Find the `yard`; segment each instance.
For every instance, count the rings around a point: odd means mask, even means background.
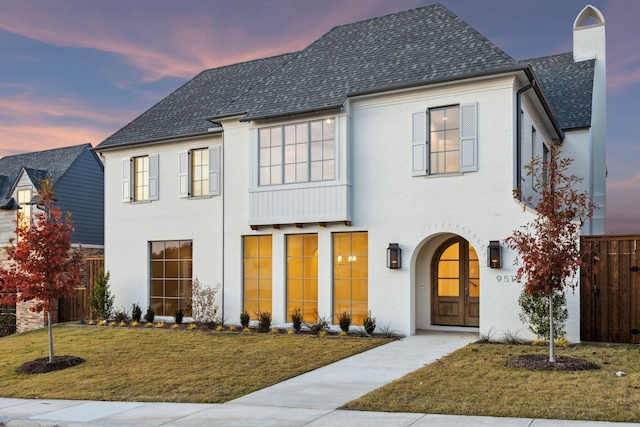
[[[387,339],[320,337],[306,335],[226,333],[148,328],[90,327],[72,327],[57,324],[53,330],[56,356],[69,355],[81,357],[87,361],[77,366],[43,374],[19,374],[14,371],[24,363],[48,355],[48,341],[46,329],[0,338],[0,397],[99,400],[222,403],[349,356],[388,342]]]
[[[221,403],[346,357],[389,342],[385,339],[276,334],[226,333],[148,328],[92,327],[73,327],[58,325],[53,328],[57,355],[71,355],[85,358],[85,362],[72,368],[36,375],[18,374],[14,370],[25,362],[47,356],[47,334],[43,330],[0,338],[0,397]],[[472,344],[402,378],[345,405],[343,409],[375,411],[433,413],[488,416],[640,422],[640,346],[584,344],[557,349],[558,355],[584,359],[598,364],[602,369],[571,372],[529,371],[504,367],[505,361],[516,355],[549,352],[547,347],[526,345]]]
[[[472,344],[398,380],[345,405],[343,409],[370,411],[401,412],[535,418],[630,422],[640,422],[640,348],[635,345],[599,345],[587,344],[557,349],[559,355],[585,359],[600,365],[601,369],[596,370],[567,372],[531,371],[509,368],[503,366],[510,357],[521,354],[548,353],[548,347],[526,345]],[[626,373],[620,377],[615,374],[620,371]]]

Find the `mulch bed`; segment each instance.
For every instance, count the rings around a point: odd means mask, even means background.
[[[26,363],[17,368],[15,371],[19,373],[32,374],[44,373],[63,369],[77,365],[84,362],[85,360],[81,358],[73,356],[64,355],[62,356],[54,356],[53,364],[49,362],[49,357],[40,358]]]
[[[587,370],[600,369],[600,366],[586,360],[582,359],[564,356],[556,356],[556,363],[549,362],[549,356],[545,354],[531,354],[529,355],[518,355],[513,357],[506,362],[505,366],[512,368],[526,369],[532,371],[582,371]]]

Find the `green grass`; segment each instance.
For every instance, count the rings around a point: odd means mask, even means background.
[[[54,336],[55,355],[69,355],[81,357],[87,361],[77,366],[43,374],[18,374],[14,370],[24,363],[48,355],[48,340],[46,329],[0,338],[0,397],[129,401],[149,401],[222,403],[390,341],[381,339],[321,338],[311,336],[225,333],[147,328],[89,327],[70,327],[66,325],[56,325],[53,332]]]
[[[347,404],[342,408],[369,411],[404,412],[510,417],[630,422],[640,422],[640,347],[632,345],[580,345],[575,347],[557,348],[557,354],[585,359],[602,366],[599,370],[572,372],[534,372],[504,367],[505,362],[515,354],[548,353],[548,347],[483,344],[472,344],[383,387]],[[621,377],[616,376],[616,371],[624,371],[629,375]]]

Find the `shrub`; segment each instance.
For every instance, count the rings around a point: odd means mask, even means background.
[[[364,318],[363,322],[363,326],[365,330],[368,335],[372,335],[376,328],[376,318],[371,316],[371,311],[369,311],[367,316]]]
[[[132,306],[132,310],[131,314],[132,320],[139,323],[142,317],[142,310],[138,304],[133,304]]]
[[[248,328],[250,319],[250,315],[248,312],[244,311],[240,314],[240,323],[243,328]]]
[[[520,337],[518,331],[514,332],[508,330],[504,333],[503,337],[503,341],[507,344],[514,345],[520,345],[525,344],[525,340]]]
[[[319,336],[322,332],[326,333],[329,329],[329,325],[330,325],[329,321],[326,317],[322,317],[317,314],[317,320],[312,323],[305,323],[305,325],[312,333]]]
[[[256,315],[258,319],[258,332],[265,333],[269,331],[271,326],[272,316],[271,317],[271,312],[267,311],[264,311],[256,313]]]
[[[123,308],[114,310],[113,313],[112,317],[114,321],[119,322],[125,322],[130,320],[130,317],[128,313],[124,307]]]
[[[139,321],[134,321],[136,320],[132,321],[130,324],[130,327],[137,327],[139,323]]]
[[[183,310],[180,308],[178,308],[175,312],[174,316],[175,322],[176,325],[180,325],[182,323],[184,315]]]
[[[352,322],[352,318],[351,314],[345,311],[338,315],[338,321],[340,328],[342,332],[348,333],[350,327]]]
[[[518,300],[521,309],[520,320],[528,324],[530,331],[534,333],[537,337],[549,340],[550,336],[549,317],[549,297],[542,292],[533,294],[529,294],[523,291]],[[562,338],[566,335],[565,324],[568,318],[568,311],[566,307],[566,298],[564,292],[558,290],[554,290],[553,297],[554,334],[556,338]]]
[[[489,343],[493,341],[493,337],[494,333],[493,327],[492,327],[486,332],[480,332],[479,335],[478,343]]]
[[[394,330],[392,328],[390,323],[386,323],[386,324],[380,327],[379,328],[380,335],[384,338],[394,338],[399,336],[399,334]]]
[[[11,335],[16,333],[16,315],[14,306],[6,305],[0,305],[0,337]]]
[[[291,314],[291,319],[293,328],[296,332],[300,332],[302,325],[303,320],[303,316],[299,307],[297,307]]]
[[[105,273],[102,267],[99,271],[95,281],[95,285],[88,299],[89,305],[92,315],[101,320],[110,320],[113,307],[115,296],[111,295],[109,288],[108,282],[110,278],[110,272]]]
[[[155,318],[155,311],[150,307],[149,306],[144,316],[144,320],[149,323],[153,323],[153,322]]]
[[[218,306],[216,303],[216,295],[220,286],[212,287],[203,284],[196,278],[192,283],[191,288],[187,288],[182,295],[184,307],[184,313],[188,315],[190,314],[196,322],[207,325],[213,329],[217,325],[218,313]]]

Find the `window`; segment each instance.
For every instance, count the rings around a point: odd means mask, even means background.
[[[159,241],[150,243],[150,270],[151,274],[150,283],[150,305],[158,316],[173,316],[178,308],[185,310],[185,315],[190,316],[190,300],[192,281],[192,241]]]
[[[149,200],[149,159],[147,155],[143,157],[137,157],[133,159],[134,169],[134,201]]]
[[[197,150],[192,150],[191,155],[191,195],[195,197],[209,194],[209,159],[208,150],[204,149],[199,149]]]
[[[244,304],[244,311],[248,312],[252,319],[256,319],[259,312],[272,311],[272,235],[266,235],[264,236],[245,236],[243,244],[243,260],[244,272],[243,276]]]
[[[412,118],[412,176],[418,176],[448,174],[453,173],[478,171],[477,132],[477,103],[467,103],[458,105],[433,108],[413,113]]]
[[[334,313],[336,317],[344,312],[350,313],[354,324],[362,324],[368,310],[368,232],[356,232],[354,233],[334,233],[333,238],[333,246],[334,276],[333,285]]]
[[[431,174],[440,174],[456,172],[460,171],[459,106],[440,108],[430,110],[430,171]]]
[[[159,181],[159,155],[148,155],[122,159],[122,166],[123,202],[144,201],[158,200],[159,195],[158,191]]]
[[[550,151],[547,145],[543,143],[543,155],[542,159],[543,163],[543,185],[546,186],[548,182],[549,174],[548,167],[549,163]]]
[[[258,135],[259,141],[259,185],[262,186],[331,180],[335,179],[335,119],[328,119],[259,129]]]
[[[536,154],[536,144],[537,136],[535,128],[532,127],[531,132],[531,159],[532,159],[530,163],[531,172],[533,171],[534,165],[534,161]],[[531,185],[534,190],[536,186],[535,179],[535,177],[532,173],[531,176]]]
[[[20,210],[19,222],[18,226],[30,226],[32,209],[29,203],[32,197],[32,193],[30,189],[24,190],[17,190],[17,202],[19,206]]]
[[[313,322],[317,320],[318,298],[318,234],[287,235],[287,320],[291,320],[291,315],[297,308],[302,313],[304,322]]]
[[[195,197],[211,196],[220,194],[219,176],[220,154],[221,147],[218,146],[209,148],[194,149],[187,152],[180,153],[179,177],[180,193],[180,197],[184,198]]]

